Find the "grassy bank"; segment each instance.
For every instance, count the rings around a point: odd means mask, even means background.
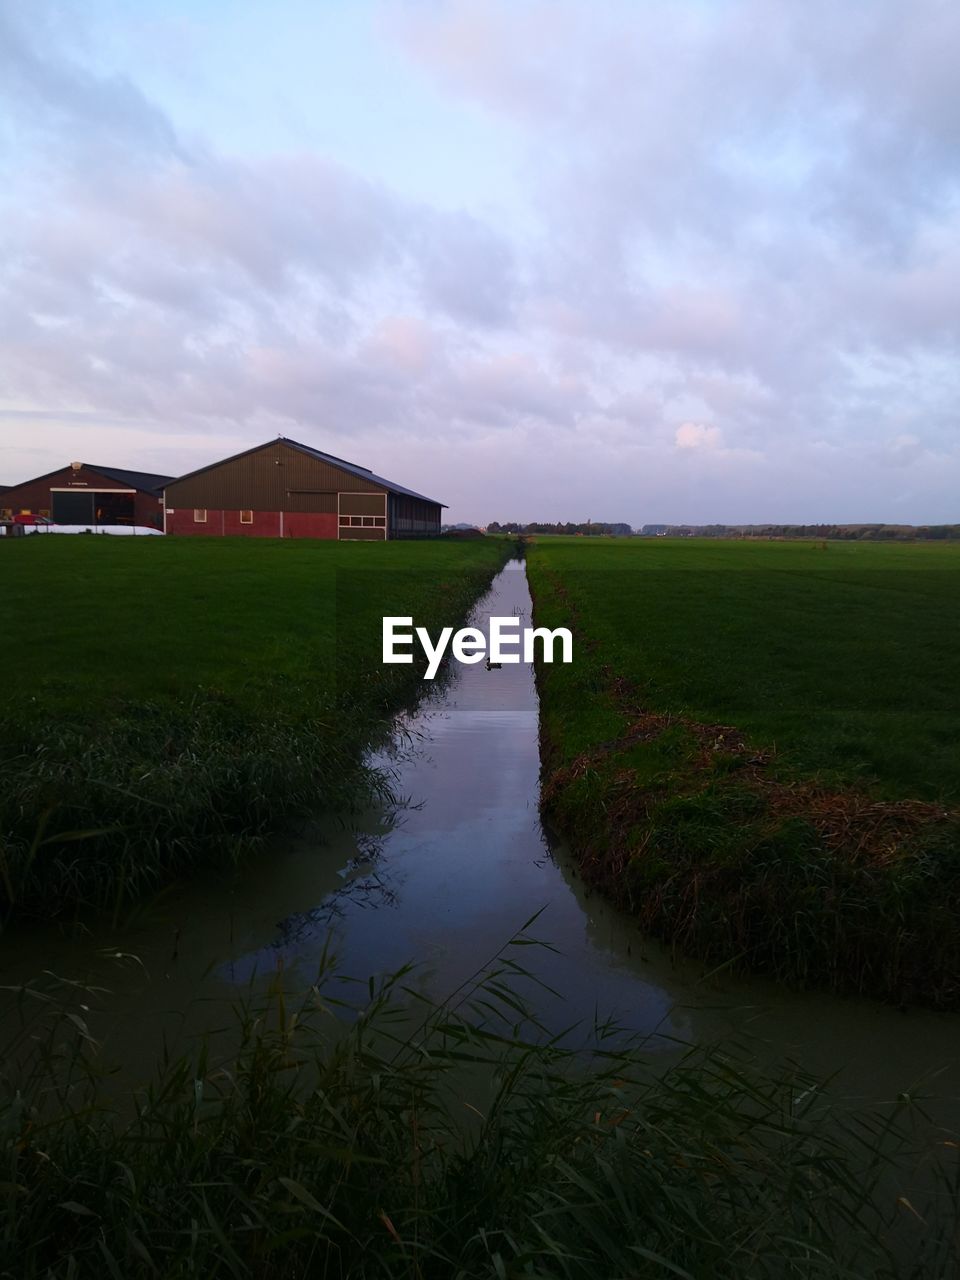
[[[361,753],[380,723],[420,686],[418,669],[380,664],[381,615],[410,614],[431,629],[460,619],[503,561],[509,544],[498,541],[365,544],[239,539],[27,538],[0,550],[3,602],[0,636],[4,657],[0,707],[0,905],[4,913],[110,906],[153,889],[198,864],[234,858],[269,830],[301,813],[362,802],[380,782],[361,767]]]
[[[438,1007],[424,1002],[399,974],[378,987],[343,983],[322,974],[303,1006],[291,1007],[278,990],[264,1007],[239,1009],[240,1047],[220,1061],[210,1048],[162,1067],[155,1082],[118,1113],[105,1102],[107,1067],[88,1031],[90,992],[38,986],[7,994],[32,1012],[20,1040],[0,1057],[0,1276],[13,1278],[154,1277],[411,1277],[688,1277],[947,1277],[951,1272],[957,1222],[956,1136],[930,1131],[915,1101],[850,1111],[827,1102],[816,1082],[793,1071],[772,1080],[719,1052],[691,1051],[667,1065],[636,1047],[611,1050],[604,1029],[596,1031],[593,1065],[534,1039],[511,987],[533,940],[521,933],[487,969]]]
[[[954,547],[542,539],[530,548],[529,567],[538,624],[573,626],[576,662],[541,668],[543,804],[546,817],[569,837],[587,877],[635,914],[644,928],[712,964],[732,962],[796,982],[954,1008],[960,1006],[960,742],[955,731],[960,715],[960,556]]]

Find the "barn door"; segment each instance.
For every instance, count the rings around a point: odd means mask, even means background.
[[[338,535],[341,540],[385,540],[387,535],[386,505],[387,497],[386,493],[375,493],[341,492],[338,496]]]
[[[94,520],[94,494],[90,491],[58,492],[54,491],[51,496],[51,517],[54,523],[63,524],[92,524]]]

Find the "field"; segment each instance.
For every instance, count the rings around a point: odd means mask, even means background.
[[[545,814],[572,841],[586,873],[657,933],[711,963],[739,963],[797,981],[952,1006],[960,1003],[960,955],[954,923],[960,900],[960,595],[960,550],[950,546],[543,538],[529,548],[529,569],[539,623],[572,625],[576,639],[575,663],[540,669]]]
[[[2,679],[0,690],[0,900],[6,911],[112,905],[157,886],[201,860],[234,856],[279,822],[310,809],[358,803],[378,781],[359,766],[362,750],[385,716],[409,696],[418,678],[413,668],[380,666],[380,617],[385,613],[411,614],[431,627],[459,620],[499,566],[509,545],[502,541],[363,544],[309,541],[64,538],[28,538],[0,548]]]

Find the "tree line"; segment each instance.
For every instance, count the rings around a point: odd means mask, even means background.
[[[690,525],[682,524],[647,524],[635,529],[625,522],[539,522],[493,521],[486,526],[487,532],[493,534],[554,534],[592,536],[644,536],[731,538],[812,538],[816,539],[901,541],[910,540],[960,540],[960,524],[943,524],[918,526],[885,524],[763,524],[730,526],[723,524]]]
[[[919,526],[882,524],[766,524],[729,526],[721,524],[701,525],[645,525],[636,531],[642,536],[686,536],[732,538],[751,537],[771,537],[852,540],[941,540],[960,539],[960,524],[927,525]]]
[[[495,521],[487,525],[487,533],[532,534],[558,534],[592,536],[629,536],[633,534],[633,529],[627,522],[594,522],[590,521],[577,523],[571,522],[538,522],[520,523],[511,521],[502,523]]]

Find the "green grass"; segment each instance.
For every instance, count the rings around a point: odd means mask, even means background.
[[[362,802],[381,781],[359,766],[362,750],[383,720],[420,685],[417,668],[380,665],[381,615],[410,614],[430,628],[459,620],[502,562],[509,544],[499,541],[368,544],[280,540],[32,538],[1,548],[3,681],[0,691],[0,905],[9,911],[116,905],[204,862],[236,856],[270,829],[302,812]]]
[[[407,1277],[418,1280],[478,1277],[643,1278],[925,1277],[950,1275],[958,1218],[956,1143],[931,1127],[918,1096],[874,1108],[846,1109],[827,1100],[818,1082],[794,1070],[764,1077],[731,1052],[680,1049],[667,1060],[621,1042],[608,1025],[593,1029],[591,1064],[543,1039],[514,993],[533,939],[523,933],[441,1005],[426,1002],[405,970],[379,984],[350,984],[324,970],[303,1003],[291,1004],[278,985],[265,1004],[237,1009],[238,1046],[218,1055],[210,1044],[161,1067],[151,1085],[111,1104],[109,1069],[89,1031],[97,994],[44,981],[8,993],[26,1011],[22,1030],[0,1059],[0,1276],[18,1280],[181,1278]]]
[[[639,916],[646,927],[711,962],[733,960],[797,981],[952,1006],[960,1005],[960,944],[950,922],[960,906],[960,650],[960,549],[951,546],[543,539],[529,550],[529,567],[538,623],[572,624],[577,638],[575,664],[540,668],[545,814],[571,837],[587,873]]]

